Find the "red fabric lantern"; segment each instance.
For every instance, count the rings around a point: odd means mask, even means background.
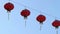
[[[60,25],[60,21],[59,20],[55,20],[54,22],[53,20],[52,27],[53,25],[56,29],[56,34],[58,34],[58,28]]]
[[[9,2],[5,4],[4,7],[7,11],[8,13],[8,21],[9,19],[9,13],[12,12],[10,11],[14,9],[14,5],[11,3]]]
[[[26,18],[30,15],[30,11],[27,9],[25,9],[21,11],[21,15],[25,18]]]
[[[4,7],[8,12],[11,12],[12,9],[13,11],[14,5],[11,3],[9,2],[5,4]]]
[[[26,19],[28,19],[26,18],[30,15],[30,11],[27,9],[25,9],[21,11],[21,16],[25,17],[23,18]],[[26,25],[26,20],[25,21],[25,27]]]
[[[43,23],[46,19],[47,18],[43,15],[38,15],[36,19],[40,24],[40,31],[42,26]]]
[[[38,15],[36,19],[38,22],[43,23],[46,19],[47,18],[43,15]]]
[[[55,20],[54,22],[53,20],[52,26],[56,27],[57,29],[60,25],[60,21],[59,20]]]

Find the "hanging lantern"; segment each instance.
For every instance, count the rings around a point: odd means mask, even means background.
[[[11,12],[12,9],[13,11],[14,5],[11,3],[9,2],[5,4],[4,7],[8,12]]]
[[[9,13],[12,12],[10,11],[14,9],[14,5],[11,3],[9,2],[5,4],[4,7],[7,11],[8,13],[8,20],[9,18]]]
[[[52,26],[54,26],[56,28],[60,27],[59,26],[59,22],[60,21],[56,20],[54,22],[53,20]]]
[[[38,15],[36,19],[41,25],[40,24],[40,29],[41,31],[41,26],[46,19],[47,18],[43,15]]]
[[[55,20],[54,22],[53,20],[52,26],[56,28],[56,34],[58,34],[58,29],[60,25],[60,21],[59,20]]]
[[[24,19],[28,19],[26,18],[30,15],[30,11],[27,9],[25,9],[21,11],[21,16],[25,17],[24,18]],[[26,25],[26,20],[25,22],[25,27]]]

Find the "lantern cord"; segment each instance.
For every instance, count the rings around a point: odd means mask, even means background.
[[[9,0],[9,1],[10,1],[11,0]]]

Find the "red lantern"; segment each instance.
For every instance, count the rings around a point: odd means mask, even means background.
[[[9,13],[12,12],[10,11],[14,9],[14,5],[11,3],[9,2],[5,4],[4,7],[7,11],[8,13],[8,20],[9,18]]]
[[[43,23],[46,19],[47,18],[43,15],[38,15],[36,19],[39,23],[40,22],[41,25],[40,24],[40,29],[41,31],[41,26]]]
[[[54,26],[56,28],[60,27],[59,26],[59,22],[60,21],[56,20],[54,22],[53,20],[52,26]]]
[[[59,20],[55,20],[54,22],[53,20],[52,27],[53,25],[57,30],[58,28],[60,25],[60,21]],[[56,29],[56,34],[58,34],[58,29],[57,31]]]
[[[27,9],[25,9],[21,11],[21,15],[25,18],[23,19],[28,19],[26,18],[30,15],[30,11]],[[26,20],[25,22],[25,27],[26,25]]]
[[[11,3],[9,2],[5,4],[4,7],[8,12],[11,12],[12,9],[13,11],[14,5]]]

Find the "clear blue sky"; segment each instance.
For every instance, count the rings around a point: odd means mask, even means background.
[[[60,0],[12,0],[10,2],[12,2],[13,3],[15,7],[14,7],[14,9],[11,11],[11,13],[10,13],[10,19],[8,20],[8,14],[7,11],[4,9],[4,4],[8,2],[8,0],[0,0],[0,34],[56,34],[56,31],[53,26],[51,25],[52,23],[55,19],[59,19],[60,20],[59,18],[60,18],[60,15],[59,14],[60,14]],[[30,10],[31,13],[31,15],[28,17],[28,19],[27,19],[27,26],[25,27],[25,25],[24,25],[25,23],[24,23],[24,18],[20,15],[21,10],[22,10],[26,8]],[[42,14],[46,16],[46,21],[44,23],[42,27],[42,30],[41,31],[39,29],[40,28],[40,25],[38,21],[36,21],[36,18],[39,14]],[[28,7],[24,7],[23,5],[20,5],[23,4],[25,5],[28,6]],[[59,34],[60,34],[60,31],[59,30],[60,30],[60,28],[58,30],[59,31]],[[36,9],[36,10],[33,10],[32,8]],[[21,3],[21,4],[18,4],[18,3]],[[31,8],[28,8],[28,7],[31,7]],[[51,16],[52,14],[53,16]],[[36,10],[38,10],[36,11]],[[42,11],[40,12],[40,11]],[[56,17],[58,17],[56,18]]]

